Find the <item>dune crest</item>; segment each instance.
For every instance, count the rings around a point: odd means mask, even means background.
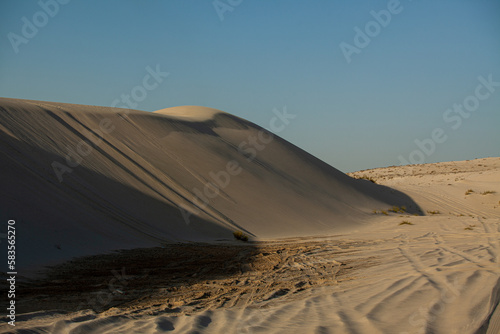
[[[158,110],[153,112],[155,113],[165,115],[176,119],[190,121],[195,121],[199,122],[206,121],[213,119],[217,114],[227,114],[220,110],[212,108],[199,106],[177,106]]]

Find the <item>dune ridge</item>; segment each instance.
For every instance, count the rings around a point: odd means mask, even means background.
[[[217,115],[223,114],[227,114],[222,111],[217,109],[199,106],[179,106],[177,107],[172,107],[154,111],[154,113],[161,114],[172,118],[189,121],[207,121],[213,119]]]
[[[349,177],[297,147],[250,122],[215,109],[193,106],[168,108],[153,113],[134,110],[1,98],[0,105],[2,171],[2,198],[5,208],[2,212],[2,219],[18,218],[32,234],[20,240],[20,267],[27,268],[55,263],[77,256],[95,254],[116,249],[157,246],[167,242],[232,240],[232,231],[240,230],[257,239],[336,233],[359,227],[372,221],[371,208],[405,204],[410,212],[419,212],[419,207],[409,197],[392,189]]]

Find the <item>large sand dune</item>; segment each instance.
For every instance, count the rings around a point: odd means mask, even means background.
[[[35,280],[19,278],[16,328],[1,323],[0,332],[15,333],[453,333],[495,334],[500,332],[500,158],[395,167],[361,171],[347,176],[276,136],[257,151],[249,150],[252,138],[269,139],[259,126],[218,110],[199,107],[168,108],[155,113],[24,100],[0,99],[2,219],[16,219],[18,230],[18,256],[24,263],[18,274],[29,273],[28,269],[58,263]],[[66,162],[68,151],[83,149],[82,141],[91,142],[92,149],[76,164],[74,153]],[[231,241],[233,230],[242,230],[252,236],[250,243]],[[70,166],[59,181],[52,166],[53,161]]]
[[[500,329],[500,194],[500,157],[470,161],[386,168],[354,173],[358,175],[369,175],[379,182],[410,192],[429,214],[422,217],[402,213],[374,214],[378,222],[340,235],[292,238],[254,243],[243,247],[200,244],[144,250],[132,250],[119,254],[86,258],[55,268],[47,280],[26,283],[22,288],[25,292],[22,306],[33,312],[20,315],[15,330],[19,333],[31,332],[42,333],[329,333],[415,333],[498,334]],[[110,285],[118,273],[121,279],[120,284]],[[0,330],[13,331],[4,325]]]
[[[200,107],[179,107],[164,109],[154,113],[132,110],[1,98],[0,103],[1,219],[17,219],[20,225],[19,262],[21,269],[57,262],[75,256],[94,254],[115,249],[156,246],[163,242],[231,240],[233,231],[240,230],[259,239],[334,233],[355,228],[371,221],[371,209],[391,205],[405,205],[416,213],[419,209],[409,198],[393,190],[349,177],[282,139],[247,121],[215,109]]]

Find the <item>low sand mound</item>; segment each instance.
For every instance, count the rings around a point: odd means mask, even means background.
[[[219,114],[225,114],[224,112],[217,109],[199,106],[179,106],[177,107],[172,107],[158,110],[154,112],[156,113],[168,116],[177,119],[191,121],[208,121],[212,119]]]
[[[255,238],[273,238],[337,233],[355,229],[375,218],[371,211],[404,204],[410,212],[417,212],[420,208],[403,194],[389,188],[349,177],[297,147],[254,124],[224,112],[202,107],[182,107],[168,108],[154,113],[112,108],[1,98],[0,103],[0,158],[1,220],[16,219],[19,227],[18,254],[20,269],[57,262],[74,256],[94,254],[115,249],[157,246],[163,242],[233,240],[232,231],[240,230]]]

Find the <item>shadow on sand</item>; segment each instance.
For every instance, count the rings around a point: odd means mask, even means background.
[[[352,178],[356,181],[355,186],[359,186],[360,190],[366,194],[377,200],[387,204],[387,208],[380,208],[383,209],[390,209],[395,206],[400,208],[405,207],[406,208],[405,212],[409,214],[424,216],[425,214],[421,208],[411,197],[404,193],[398,190],[363,179],[358,179]]]
[[[226,240],[233,240],[231,229],[193,215],[190,224],[186,224],[179,209],[158,188],[136,174],[131,168],[114,161],[112,166],[119,166],[121,172],[146,191],[139,191],[82,165],[75,167],[73,172],[65,175],[64,182],[59,182],[51,166],[54,161],[65,162],[64,157],[28,144],[0,132],[0,184],[2,203],[1,220],[15,218],[19,225],[17,242],[20,274],[23,267],[53,265],[44,271],[44,278],[19,281],[20,296],[16,311],[21,313],[55,309],[69,311],[89,309],[99,312],[143,298],[161,289],[172,289],[240,274],[259,252],[256,245],[251,243],[216,245],[197,242],[167,243],[172,240],[180,240],[179,236],[197,234],[200,238],[224,234]],[[421,208],[407,195],[387,187],[360,180],[352,184],[360,191],[390,206],[406,206],[409,213],[423,214]],[[321,166],[334,177],[338,176],[330,166]],[[140,245],[157,244],[163,247],[146,248]],[[107,154],[96,147],[95,154]],[[22,139],[23,134],[13,134]],[[115,251],[127,247],[132,249]],[[346,177],[342,182],[350,182]]]
[[[234,241],[233,230],[193,215],[190,224],[186,224],[179,209],[153,187],[148,193],[155,193],[154,197],[103,175],[82,165],[75,167],[73,172],[65,174],[63,182],[59,182],[51,166],[52,161],[65,162],[64,158],[26,143],[0,132],[0,193],[2,209],[0,215],[3,220],[15,218],[17,226],[17,238],[16,242],[19,298],[16,303],[16,311],[20,313],[54,309],[72,311],[91,308],[99,312],[141,297],[141,291],[159,288],[168,288],[231,276],[241,272],[241,266],[251,261],[257,249],[253,244]],[[46,268],[37,279],[21,278],[31,267]],[[192,241],[214,238],[223,235],[227,243],[218,245]],[[141,186],[146,189],[149,183],[136,177]],[[195,236],[191,241],[179,239],[181,235]],[[162,247],[145,248],[155,244]],[[115,251],[128,247],[132,249]]]

